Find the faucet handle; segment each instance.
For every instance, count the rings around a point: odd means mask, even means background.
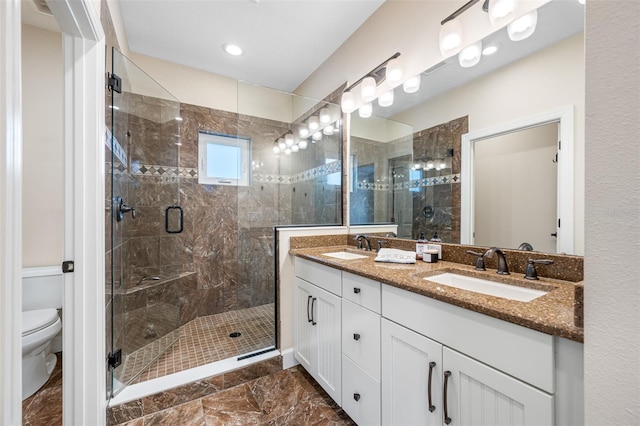
[[[486,269],[484,261],[484,253],[480,253],[469,250],[465,252],[472,255],[477,256],[475,269],[481,271],[486,271]]]
[[[389,241],[386,240],[378,240],[377,243],[377,250],[378,252],[383,248],[381,247]]]
[[[526,269],[525,275],[524,279],[534,280],[538,280],[537,271],[534,264],[539,264],[548,265],[553,264],[553,260],[547,259],[533,260],[535,259],[528,259],[528,263]]]

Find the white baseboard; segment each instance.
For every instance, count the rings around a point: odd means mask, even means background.
[[[282,368],[285,369],[291,368],[299,364],[299,362],[295,359],[294,355],[293,348],[288,348],[290,349],[283,350],[281,351],[282,361]]]

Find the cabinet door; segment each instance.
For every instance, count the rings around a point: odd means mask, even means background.
[[[383,318],[382,325],[381,345],[382,349],[382,425],[435,425],[442,424],[443,418],[442,393],[442,346],[438,343]],[[431,372],[431,387],[429,387],[429,378]],[[431,403],[428,402],[431,395]]]
[[[314,377],[325,390],[338,404],[341,400],[341,298],[320,288],[314,287],[311,301],[312,319],[312,324],[317,334],[315,355],[316,363],[315,369],[316,373]]]
[[[316,330],[311,320],[311,305],[313,297],[312,290],[314,286],[299,278],[295,278],[294,329],[294,356],[309,373],[314,375],[313,367],[315,363],[314,357],[315,353]]]
[[[451,373],[449,377],[445,379],[447,388],[446,402],[450,425],[468,425],[472,424],[489,425],[534,425],[538,426],[547,425],[553,425],[553,396],[543,392],[486,365],[445,347],[443,350],[444,374]]]

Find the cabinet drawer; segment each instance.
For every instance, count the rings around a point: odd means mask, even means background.
[[[343,272],[342,277],[342,291],[343,297],[374,312],[379,313],[381,312],[381,284],[376,281],[346,272]]]
[[[342,408],[359,426],[372,425],[380,425],[381,413],[380,383],[355,364],[344,355],[342,359],[343,373],[343,389]]]
[[[382,316],[456,350],[457,350],[535,386],[549,393],[554,393],[554,345],[552,336],[488,316],[413,293],[392,286],[382,285]]]
[[[342,301],[342,353],[348,357],[356,364],[362,368],[377,380],[380,378],[380,316],[377,314],[344,299]]]
[[[310,261],[309,260],[296,257],[294,265],[296,276],[321,288],[337,295],[341,297],[341,271],[333,268]]]

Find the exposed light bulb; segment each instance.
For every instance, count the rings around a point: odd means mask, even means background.
[[[285,145],[290,148],[294,144],[295,140],[293,134],[286,134],[285,137]]]
[[[459,52],[461,48],[463,38],[462,27],[458,19],[452,19],[441,26],[440,31],[439,45],[441,53],[445,57],[449,57]]]
[[[509,24],[507,28],[508,33],[509,37],[512,41],[520,41],[525,39],[531,36],[535,31],[537,23],[537,10],[534,9],[533,11],[527,14],[520,17]]]
[[[354,93],[349,91],[343,93],[341,101],[341,107],[343,112],[348,114],[349,113],[353,112],[356,108],[355,99]]]
[[[331,113],[329,109],[330,108],[325,107],[320,110],[319,115],[319,120],[321,124],[325,125],[331,122]]]
[[[387,63],[386,68],[385,74],[386,80],[392,83],[398,82],[402,80],[403,73],[399,59],[392,59]]]
[[[364,102],[369,102],[375,98],[377,85],[375,79],[372,77],[365,77],[361,83],[361,97]]]
[[[320,127],[320,123],[318,117],[314,116],[310,116],[307,122],[307,125],[310,132],[313,132],[317,131]]]
[[[378,103],[380,107],[388,107],[392,105],[394,101],[394,93],[393,89],[386,92],[382,93],[378,99]]]
[[[418,91],[420,87],[421,78],[419,74],[418,74],[406,80],[403,84],[403,89],[405,93],[414,93]]]
[[[371,103],[369,102],[370,103],[366,103],[359,108],[359,116],[362,118],[367,118],[371,117],[373,108]]]
[[[323,135],[322,132],[318,131],[312,134],[312,140],[317,141],[321,140]]]
[[[300,149],[306,149],[308,147],[308,143],[306,139],[304,139],[300,141],[298,145]]]
[[[478,64],[482,55],[482,43],[483,42],[479,41],[464,48],[458,55],[458,61],[461,67],[472,67]]]

